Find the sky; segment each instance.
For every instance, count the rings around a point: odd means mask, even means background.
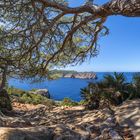
[[[109,35],[102,38],[98,41],[99,46],[100,44],[99,52],[98,56],[93,58],[89,61],[89,60],[85,62],[81,65],[74,66],[72,67],[70,66],[65,69],[69,70],[84,71],[106,72],[115,72],[113,71],[120,72],[136,72],[140,71],[140,18],[131,18],[120,16],[113,16],[108,18],[106,23],[104,24],[109,28],[110,32]],[[83,4],[85,0],[69,0],[70,6],[73,7],[79,6]],[[96,4],[102,4],[108,1],[109,0],[94,0]]]

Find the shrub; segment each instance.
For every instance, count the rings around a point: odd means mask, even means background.
[[[98,82],[93,83],[89,83],[87,87],[83,89],[81,89],[81,96],[86,102],[86,107],[89,109],[96,109],[100,107],[102,102],[102,105],[104,105],[103,103],[108,103],[108,105],[118,105],[122,103],[124,101],[128,99],[129,99],[131,94],[135,94],[133,92],[133,87],[131,83],[127,83],[125,79],[125,77],[123,73],[115,73],[112,75],[105,75],[103,80]],[[140,80],[136,80],[139,81],[140,81]],[[137,85],[136,87],[138,87]]]
[[[79,104],[77,102],[73,101],[72,100],[68,98],[64,98],[63,101],[61,101],[60,105],[63,106],[77,106]]]
[[[82,105],[86,105],[88,103],[84,100],[82,100],[77,104]]]
[[[132,99],[140,98],[140,73],[136,73],[133,75],[132,86],[130,86],[134,88],[131,88],[131,93],[129,98]]]
[[[18,89],[11,87],[13,88],[8,88],[10,97],[12,100],[22,103],[34,104],[35,105],[39,104],[43,104],[50,107],[51,106],[52,106],[56,105],[54,101],[50,99],[47,99],[49,98],[43,96],[39,94],[37,94],[29,93],[29,92]]]
[[[83,89],[81,89],[81,97],[84,99],[86,108],[92,110],[93,109],[97,109],[99,106],[100,98],[99,93],[100,93],[98,85],[99,84],[89,83],[87,87]]]
[[[50,107],[50,108],[54,106],[57,106],[57,104],[54,100],[48,99],[46,100],[44,100],[43,103],[45,105],[48,107]]]

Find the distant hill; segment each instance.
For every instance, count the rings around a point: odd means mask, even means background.
[[[97,78],[95,73],[93,72],[79,72],[71,70],[54,70],[50,71],[50,79],[55,79],[63,77],[66,78],[72,78],[87,79],[93,79]]]

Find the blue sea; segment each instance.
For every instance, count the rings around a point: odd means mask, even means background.
[[[47,88],[49,91],[51,95],[51,98],[57,100],[61,100],[66,97],[70,98],[75,101],[79,101],[81,100],[80,93],[80,89],[85,87],[87,86],[89,82],[96,81],[94,80],[82,79],[64,78],[59,78],[61,79],[53,80],[48,80],[38,83],[32,83],[28,80],[23,80],[25,81],[14,79],[9,79],[9,83],[8,81],[9,86],[11,86],[28,91],[28,90],[35,89],[42,89]],[[132,81],[132,78],[134,73],[124,73],[127,81],[130,82]],[[109,73],[102,72],[98,72],[97,75],[98,80],[102,80],[104,75]]]

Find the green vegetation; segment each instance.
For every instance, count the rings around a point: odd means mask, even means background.
[[[87,102],[84,100],[80,100],[82,101],[78,102],[78,104],[84,106],[82,105],[86,105]]]
[[[34,104],[35,105],[39,104],[43,104],[47,106],[53,106],[57,104],[53,101],[54,100],[48,99],[48,98],[38,94],[35,94],[25,91],[11,87],[7,89],[7,90],[12,101],[14,101],[22,103]]]
[[[130,99],[136,98],[140,98],[140,73],[136,73],[135,75],[134,73],[133,79],[133,83],[132,81],[133,90],[132,88],[133,92],[132,90],[133,94],[131,94]]]
[[[49,72],[49,79],[57,79],[62,77],[67,74],[73,74],[77,73],[77,71],[63,70],[53,70]]]
[[[13,109],[12,108],[11,102],[16,101],[16,102],[32,104],[36,105],[39,104],[43,104],[50,107],[58,105],[71,107],[72,106],[82,105],[86,106],[87,109],[96,109],[108,106],[108,107],[113,106],[119,105],[124,102],[124,101],[129,100],[140,98],[140,73],[137,73],[133,75],[133,79],[131,83],[126,82],[126,79],[123,73],[115,73],[113,74],[105,75],[103,79],[103,80],[92,83],[89,83],[87,87],[81,89],[81,97],[84,99],[79,102],[76,102],[68,98],[64,98],[62,101],[58,102],[55,101],[43,96],[39,94],[34,94],[30,92],[21,90],[13,87],[9,87],[8,86],[6,90],[1,91],[0,96],[0,109],[5,108],[9,110]],[[36,89],[32,89],[33,92]]]
[[[133,99],[140,98],[140,74],[138,73],[133,76],[133,80],[132,83],[127,83],[125,77],[123,73],[115,73],[112,75],[105,75],[103,80],[95,83],[89,83],[89,84],[86,88],[82,89],[81,90],[81,96],[84,100],[87,103],[85,104],[88,109],[97,109],[100,107],[107,105],[107,106],[114,105],[118,105],[129,99]]]
[[[6,86],[6,81],[9,76],[21,78],[37,78],[37,80],[43,79],[47,77],[53,79],[59,78],[63,73],[55,73],[50,76],[50,71],[58,67],[64,67],[68,65],[75,65],[84,62],[88,58],[95,57],[98,53],[98,41],[100,37],[105,36],[109,34],[109,30],[104,24],[106,21],[108,16],[121,15],[130,17],[139,16],[139,2],[138,0],[134,2],[125,0],[124,2],[118,0],[107,2],[103,5],[99,6],[93,3],[93,0],[88,1],[84,5],[74,8],[69,7],[69,2],[65,0],[35,1],[31,0],[27,0],[23,1],[19,0],[14,1],[12,0],[7,0],[9,1],[2,0],[0,4],[1,5],[0,22],[0,38],[1,42],[0,47],[0,81],[1,79],[0,88],[0,93]],[[31,97],[28,93],[24,93],[22,99],[24,102],[26,98],[28,102],[32,102],[31,99],[36,98],[35,103],[45,99],[43,99],[40,97]],[[136,98],[138,89],[134,88]],[[122,95],[122,100],[125,100],[126,95]],[[117,90],[114,88],[115,92]]]
[[[61,101],[60,106],[70,106],[68,107],[73,106],[77,106],[78,104],[78,102],[72,101],[72,100],[68,98],[65,98]]]
[[[72,107],[70,106],[84,105],[85,101],[83,101],[79,102],[79,103],[72,100],[68,98],[64,98],[63,100],[59,102],[49,99],[48,98],[38,94],[34,94],[27,91],[24,91],[13,87],[9,87],[8,89],[7,87],[8,94],[9,92],[9,96],[11,99],[11,101],[15,101],[21,103],[25,103],[37,105],[38,104],[43,104],[50,107],[59,105],[60,106],[67,106]],[[37,89],[33,89],[30,91],[34,91]]]

